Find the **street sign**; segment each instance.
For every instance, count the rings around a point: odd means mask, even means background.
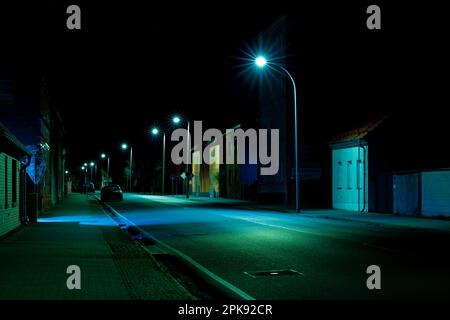
[[[180,176],[183,180],[187,178],[190,180],[194,177],[193,176],[192,172],[187,173],[187,175],[184,171],[181,175],[180,173]]]

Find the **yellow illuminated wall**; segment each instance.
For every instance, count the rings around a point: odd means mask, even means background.
[[[210,193],[210,182],[209,167],[205,162],[200,164],[200,160],[202,155],[202,151],[194,151],[192,157],[192,168],[193,178],[191,182],[191,191],[194,195],[198,195],[202,194],[204,195]]]
[[[219,158],[220,160],[219,154],[220,150],[219,145],[215,145],[217,146],[211,147],[209,156],[210,156],[209,174],[210,180],[210,187],[212,187],[215,192],[218,193],[219,191],[219,181],[220,163]]]
[[[199,151],[194,151],[192,155],[192,169],[193,177],[191,187],[192,185],[192,193],[201,192],[200,189],[201,187],[200,183],[201,179],[200,174],[200,160],[201,152]]]

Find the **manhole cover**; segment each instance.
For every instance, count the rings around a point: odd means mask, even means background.
[[[245,272],[243,273],[247,275],[254,278],[261,277],[266,277],[285,276],[291,276],[295,275],[300,276],[304,276],[304,274],[295,270],[291,269],[283,269],[281,270],[273,270],[261,271],[249,272]]]

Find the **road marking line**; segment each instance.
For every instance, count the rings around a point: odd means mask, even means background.
[[[388,251],[392,253],[402,254],[409,255],[405,252],[392,249],[388,248],[370,244],[366,242],[362,242],[346,238],[334,237],[329,235],[311,232],[288,227],[270,224],[252,220],[247,218],[237,217],[233,217],[233,216],[214,213],[214,214],[219,215],[233,219],[242,220],[252,223],[267,226],[269,227],[283,229],[294,232],[309,234],[317,236],[326,237],[339,240],[352,242],[358,244],[376,249]]]

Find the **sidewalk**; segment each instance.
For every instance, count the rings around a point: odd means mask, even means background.
[[[402,216],[385,213],[375,213],[371,212],[362,213],[351,211],[332,209],[303,209],[299,215],[303,217],[336,220],[392,227],[401,227],[421,229],[427,229],[436,230],[444,232],[450,232],[450,220],[433,218]],[[240,200],[221,198],[214,198],[190,196],[189,200],[181,195],[171,197],[181,200],[191,201],[200,204],[208,204],[228,207],[238,209],[272,211],[293,214],[297,214],[293,208],[284,204],[277,205],[261,204],[254,202]]]
[[[154,258],[136,243],[127,237],[103,211],[101,207],[92,196],[71,193],[62,204],[41,216],[38,223],[19,228],[17,232],[0,239],[0,299],[47,299],[56,300],[67,299],[73,300],[139,299],[176,300],[193,298],[186,290],[158,265]],[[65,272],[70,265],[78,265],[81,270],[81,290],[69,290],[65,284],[70,275]]]
[[[447,220],[418,217],[403,216],[385,213],[386,214],[369,212],[363,213],[333,209],[327,210],[305,210],[302,214],[307,217],[348,221],[373,225],[419,229],[425,229],[436,230],[444,232],[450,232],[450,221]]]

